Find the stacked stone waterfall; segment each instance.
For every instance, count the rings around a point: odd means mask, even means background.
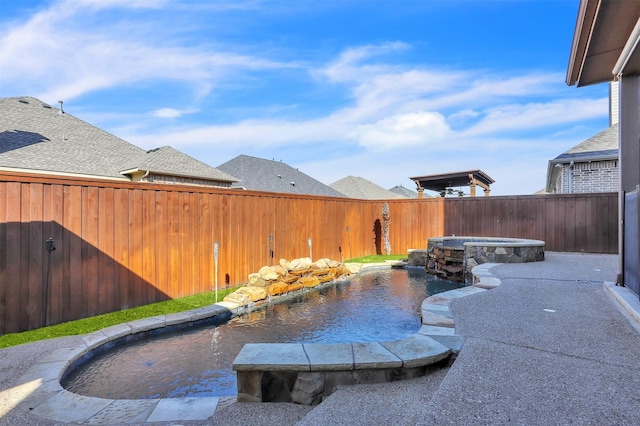
[[[242,306],[265,299],[270,296],[274,296],[316,286],[322,283],[326,283],[355,273],[357,266],[342,263],[328,259],[320,259],[313,263],[309,257],[291,260],[281,259],[278,266],[264,266],[256,273],[249,274],[247,286],[242,287],[225,297],[224,301]]]

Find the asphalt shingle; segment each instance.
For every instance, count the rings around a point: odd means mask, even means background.
[[[348,197],[356,199],[378,200],[389,199],[405,199],[408,197],[387,190],[361,177],[348,176],[331,184],[330,187],[344,194]]]
[[[41,101],[32,97],[0,98],[0,168],[4,168],[55,174],[75,175],[124,180],[129,179],[121,172],[135,168],[172,176],[191,177],[216,181],[231,182],[237,180],[221,172],[170,147],[165,147],[148,152],[128,142]]]
[[[344,197],[344,195],[319,181],[280,161],[271,160],[245,155],[240,155],[216,167],[222,171],[236,177],[241,180],[231,186],[236,187],[242,187],[249,190],[297,194],[304,194],[335,197]]]

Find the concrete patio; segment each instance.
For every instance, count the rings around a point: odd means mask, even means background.
[[[281,425],[354,424],[507,424],[640,424],[640,303],[612,285],[617,267],[617,256],[561,253],[548,253],[545,262],[497,265],[480,272],[499,278],[501,284],[494,289],[465,297],[456,298],[447,304],[455,322],[456,333],[466,339],[457,359],[451,367],[417,379],[382,384],[341,387],[318,406],[310,407],[293,404],[261,403],[235,403],[233,399],[225,398],[208,401],[208,408],[198,417],[188,403],[177,406],[148,403],[148,414],[137,418],[129,424],[164,424],[168,421],[185,425],[216,424],[277,424]],[[37,415],[37,410],[20,409],[18,379],[57,350],[79,344],[83,337],[75,336],[0,350],[0,425],[37,425],[102,423],[97,417],[92,420],[73,417],[73,411],[84,407],[58,407],[61,417],[56,420]],[[111,411],[101,412],[103,421],[121,425],[123,411],[111,406]],[[624,315],[619,308],[627,303]],[[621,299],[614,303],[617,293]]]

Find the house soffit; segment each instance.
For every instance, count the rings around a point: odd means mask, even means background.
[[[640,1],[610,0],[582,0],[580,4],[570,56],[566,79],[568,85],[582,86],[610,81],[614,78],[613,71],[640,17]],[[640,72],[640,53],[633,49],[627,62],[624,72],[628,74]]]

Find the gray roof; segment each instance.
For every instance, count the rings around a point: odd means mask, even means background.
[[[297,194],[304,194],[337,197],[344,197],[344,195],[319,181],[280,161],[271,160],[245,155],[240,155],[216,167],[222,171],[237,177],[241,180],[231,186],[236,187],[242,187],[249,190]]]
[[[568,162],[572,160],[577,161],[591,161],[603,159],[617,158],[619,146],[618,143],[618,124],[616,123],[605,130],[584,141],[561,154],[551,161],[555,163]]]
[[[175,176],[192,177],[207,180],[212,180],[228,182],[237,182],[238,179],[189,156],[168,146],[167,146],[146,151],[143,155],[124,167],[122,171],[137,170],[147,171],[154,173]]]
[[[153,165],[153,171],[161,174],[174,175],[229,182],[235,179],[182,153],[167,147],[148,152],[134,145],[35,98],[29,97],[17,97],[13,98],[0,98],[0,168],[6,168],[47,173],[78,175],[114,179],[129,179],[121,172],[133,169],[146,170],[145,165]]]
[[[403,196],[407,198],[415,198],[419,197],[417,192],[405,187],[401,185],[397,185],[389,189],[389,191]]]
[[[387,190],[361,177],[348,176],[331,184],[330,187],[344,194],[348,197],[356,199],[378,200],[391,199],[406,199],[407,197],[401,195]]]

